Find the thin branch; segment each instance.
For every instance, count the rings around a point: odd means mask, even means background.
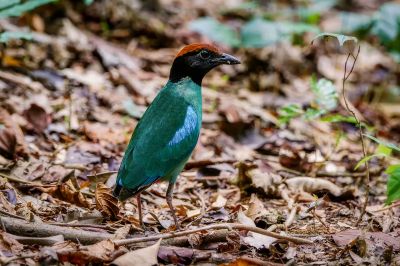
[[[126,245],[134,244],[140,242],[145,242],[158,240],[162,238],[163,239],[184,236],[192,234],[200,231],[204,231],[224,229],[233,230],[233,229],[240,230],[244,230],[253,232],[272,237],[285,240],[292,242],[296,244],[313,244],[313,241],[306,239],[299,238],[295,237],[282,235],[275,233],[253,226],[249,226],[241,224],[235,223],[223,223],[221,224],[216,224],[197,228],[184,231],[167,233],[163,234],[158,234],[153,236],[128,239],[119,240],[115,240],[114,243],[119,246]]]
[[[391,205],[387,206],[375,211],[371,211],[375,213],[376,213],[388,210],[395,207],[400,207],[400,201],[398,201],[396,202]]]

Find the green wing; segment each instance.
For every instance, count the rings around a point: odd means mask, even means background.
[[[174,173],[182,167],[189,157],[197,142],[201,125],[201,114],[182,97],[169,92],[170,88],[165,88],[159,94],[144,114],[137,126],[133,134],[120,167],[117,179],[118,184],[134,192],[142,189],[150,185],[161,178],[175,178]]]

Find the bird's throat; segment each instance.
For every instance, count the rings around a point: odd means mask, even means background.
[[[176,58],[173,63],[172,67],[171,68],[169,80],[174,83],[178,82],[183,79],[185,78],[189,78],[193,81],[200,86],[204,77],[209,71],[211,69],[194,69],[185,63],[183,58]]]

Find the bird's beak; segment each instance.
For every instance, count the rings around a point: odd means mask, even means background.
[[[233,56],[225,53],[222,53],[220,56],[215,59],[215,62],[219,64],[226,64],[230,65],[239,64],[241,63],[240,60]]]

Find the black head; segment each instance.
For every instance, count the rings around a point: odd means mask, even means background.
[[[214,46],[207,44],[192,44],[184,47],[177,55],[173,63],[170,73],[170,81],[176,82],[185,77],[190,77],[195,83],[201,84],[202,79],[207,73],[209,71],[215,67],[222,64],[227,64],[231,65],[236,64],[240,64],[239,60],[231,55],[220,52],[219,49]]]

